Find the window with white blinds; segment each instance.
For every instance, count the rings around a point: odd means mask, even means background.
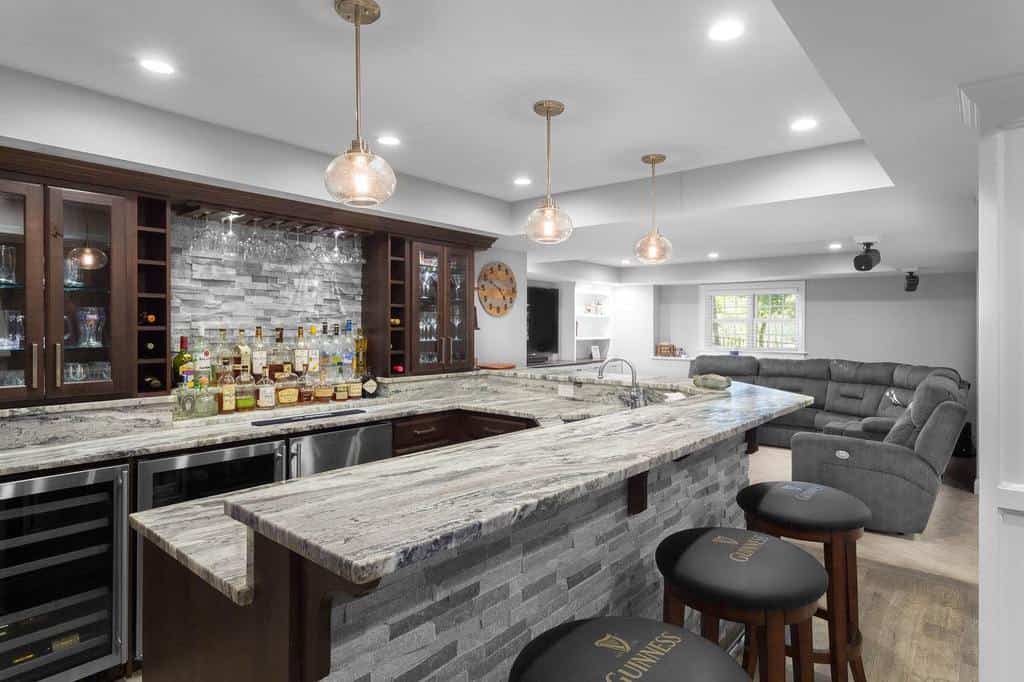
[[[802,353],[804,348],[804,282],[775,282],[771,283],[713,285],[701,286],[701,334],[704,350],[713,351],[740,350],[750,352]]]

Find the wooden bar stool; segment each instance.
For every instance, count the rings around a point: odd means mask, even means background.
[[[816,615],[828,621],[829,649],[812,651],[813,662],[830,665],[832,682],[848,682],[850,670],[856,682],[867,682],[862,657],[862,637],[859,624],[858,587],[856,545],[871,517],[871,512],[863,502],[845,492],[817,484],[804,482],[769,482],[749,486],[738,493],[737,502],[745,512],[748,528],[775,536],[820,543],[824,545],[825,568],[828,574],[827,609],[818,609]]]
[[[785,628],[789,626],[794,649],[794,680],[811,682],[813,678],[811,625],[818,601],[827,588],[827,575],[816,559],[797,547],[767,535],[747,530],[730,528],[698,528],[675,533],[662,541],[656,552],[656,563],[665,580],[664,621],[682,626],[686,606],[701,612],[701,629],[704,637],[718,645],[720,619],[741,623],[756,633],[761,653],[756,661],[749,657],[744,661],[748,673],[753,676],[753,665],[758,661],[761,682],[784,682],[786,653]]]
[[[706,682],[747,682],[747,675],[723,650],[682,628],[649,619],[625,617],[602,617],[568,622],[544,632],[526,646],[515,660],[508,682],[591,682],[595,680],[621,681],[638,680],[645,682],[681,682],[687,680]]]

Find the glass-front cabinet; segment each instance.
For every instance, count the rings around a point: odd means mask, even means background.
[[[126,199],[116,196],[0,179],[0,404],[36,402],[46,399],[111,396],[123,393],[130,382],[126,306]]]
[[[41,357],[44,331],[43,296],[44,264],[43,191],[42,186],[0,179],[0,402],[26,401],[41,398],[44,394]]]
[[[468,250],[449,247],[445,249],[446,261],[445,283],[446,289],[445,318],[445,328],[444,335],[447,341],[447,351],[445,355],[446,370],[471,369],[474,363],[471,340],[474,332],[472,303],[473,297],[468,293],[472,290],[473,274],[471,270],[472,253]]]
[[[412,348],[410,361],[413,374],[468,369],[473,366],[473,321],[472,297],[469,293],[472,289],[472,254],[471,250],[426,243],[414,243],[412,249],[412,294],[411,339]]]

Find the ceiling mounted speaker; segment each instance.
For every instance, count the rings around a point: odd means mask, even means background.
[[[913,292],[917,291],[920,281],[920,277],[913,271],[909,271],[906,273],[905,290],[907,292]]]
[[[881,262],[881,256],[879,251],[873,248],[874,242],[863,242],[863,252],[854,257],[854,266],[857,271],[870,271]]]

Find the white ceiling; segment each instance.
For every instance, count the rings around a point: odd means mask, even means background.
[[[856,139],[859,134],[769,0],[634,0],[628,3],[606,0],[521,0],[517,2],[382,0],[383,18],[364,32],[366,129],[371,139],[387,131],[402,137],[402,147],[381,150],[399,171],[506,200],[517,200],[543,192],[543,123],[531,110],[532,101],[549,96],[566,101],[567,111],[554,125],[555,191],[596,186],[645,176],[639,156],[651,150],[669,154],[665,173]],[[0,4],[0,64],[167,110],[331,154],[345,148],[352,135],[352,30],[334,15],[331,0],[182,0],[173,2],[35,0]],[[727,14],[745,20],[747,34],[733,43],[711,43],[705,35],[710,22]],[[150,54],[173,61],[180,73],[164,79],[140,72],[135,60]],[[822,121],[817,131],[796,135],[787,129],[790,119],[811,114]],[[515,188],[510,181],[523,172],[534,178],[531,188]]]

